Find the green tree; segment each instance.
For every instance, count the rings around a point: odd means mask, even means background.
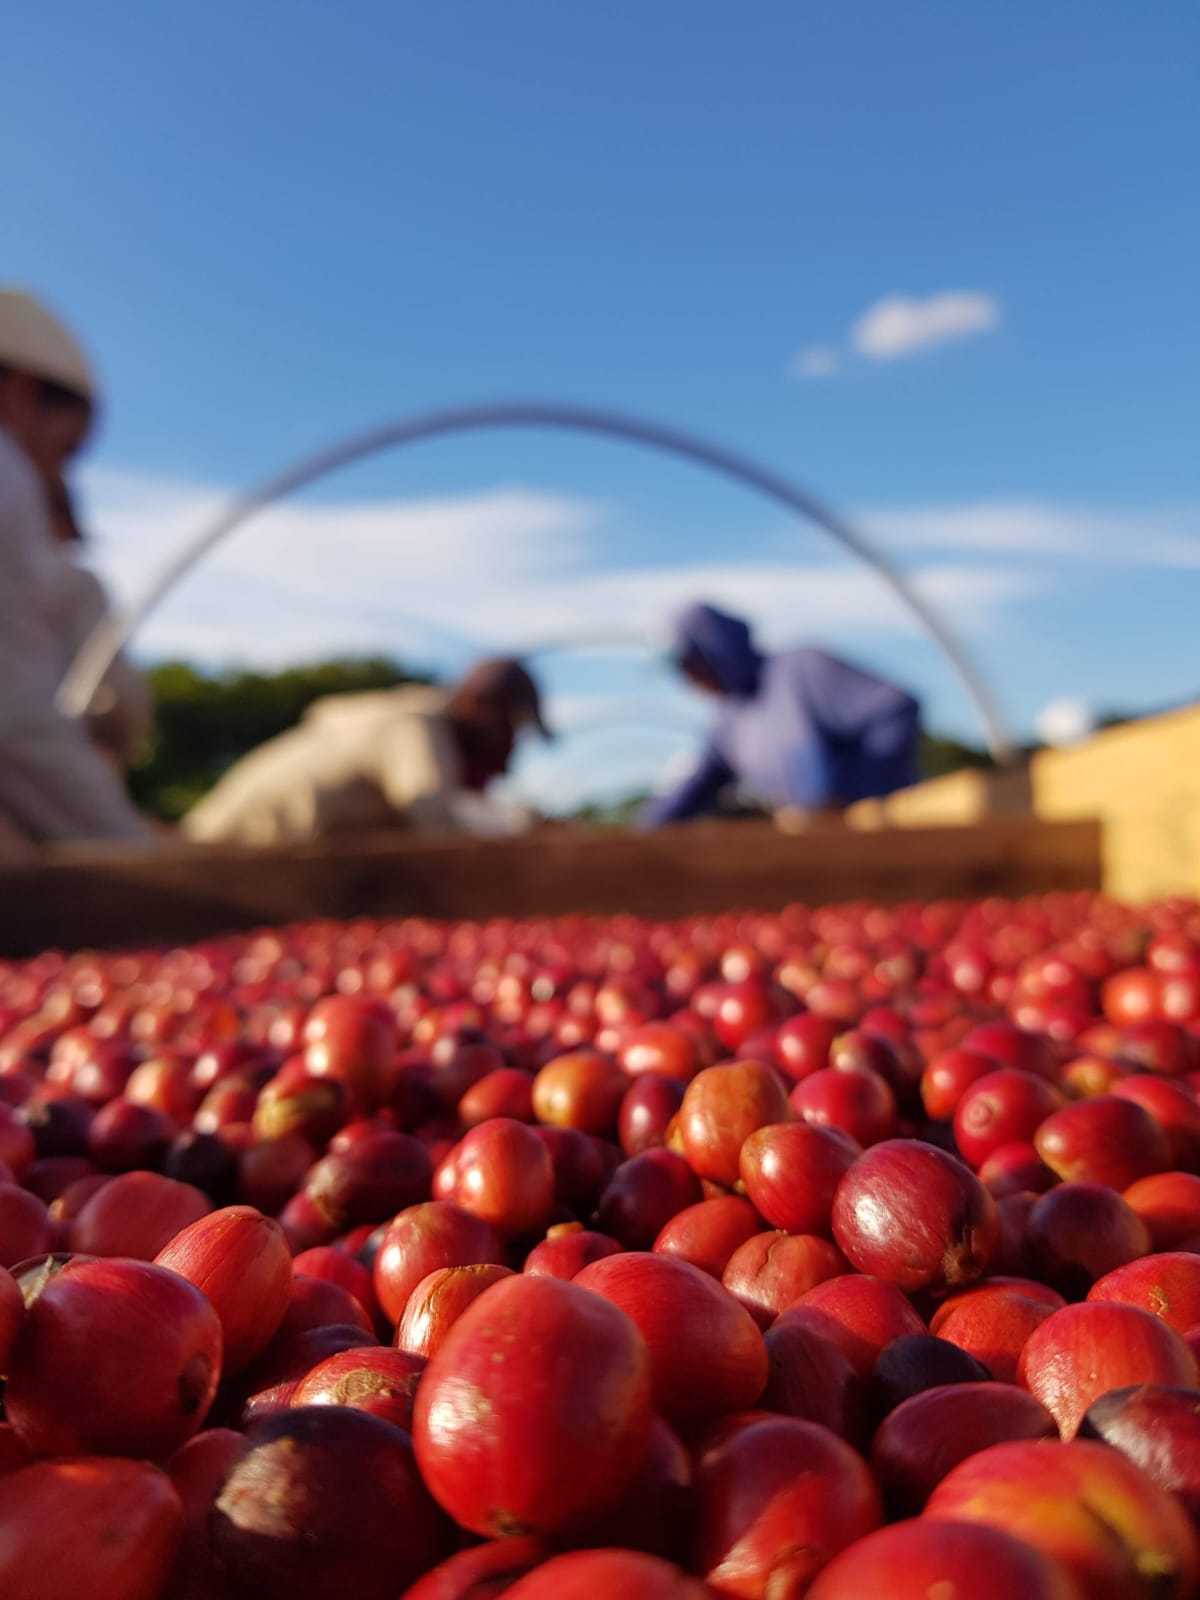
[[[155,701],[155,731],[149,747],[131,774],[131,789],[138,804],[149,813],[169,821],[178,820],[234,762],[259,745],[296,724],[313,701],[328,695],[364,692],[431,680],[384,658],[336,660],[269,673],[242,671],[209,672],[182,661],[163,662],[147,674]]]
[[[963,768],[983,769],[992,767],[996,764],[988,751],[948,737],[925,732],[922,734],[918,760],[919,774],[922,780],[938,777]]]

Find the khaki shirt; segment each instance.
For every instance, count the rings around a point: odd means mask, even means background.
[[[514,832],[526,825],[523,812],[508,811],[462,789],[460,763],[445,713],[448,694],[432,688],[404,688],[360,694],[331,696],[312,704],[300,724],[242,758],[183,820],[183,832],[192,840],[234,842],[258,847],[304,842],[332,832],[387,827],[400,823],[423,831]]]
[[[35,841],[148,839],[149,829],[130,802],[117,776],[92,744],[85,723],[68,720],[58,709],[54,698],[73,650],[64,633],[65,617],[73,613],[80,588],[79,571],[52,535],[44,490],[36,470],[13,438],[0,428],[0,814],[13,831]]]

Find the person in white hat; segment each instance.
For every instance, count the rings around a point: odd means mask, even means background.
[[[68,720],[57,708],[56,695],[74,643],[64,636],[64,619],[77,611],[79,572],[54,534],[50,488],[62,482],[66,465],[84,444],[92,423],[97,390],[89,362],[73,336],[43,304],[21,289],[0,288],[0,816],[6,831],[43,844],[79,840],[139,840],[154,836],[130,801],[117,774],[95,746],[85,723]]]

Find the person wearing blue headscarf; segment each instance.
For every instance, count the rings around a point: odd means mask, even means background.
[[[714,813],[724,792],[735,787],[774,814],[838,812],[858,800],[880,797],[916,782],[921,709],[915,698],[902,689],[820,649],[800,648],[766,656],[756,648],[748,624],[707,604],[693,604],[674,619],[672,656],[689,682],[720,699],[718,719],[692,774],[671,792],[651,802],[642,815],[643,824],[652,827]]]

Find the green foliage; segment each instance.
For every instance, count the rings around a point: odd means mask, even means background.
[[[591,827],[605,827],[628,828],[633,826],[641,810],[650,798],[649,793],[640,793],[617,799],[586,804],[570,814],[570,820]]]
[[[239,671],[210,673],[180,661],[165,662],[151,669],[148,676],[155,703],[155,733],[150,747],[131,774],[131,789],[137,803],[150,814],[169,821],[178,820],[234,762],[259,745],[297,723],[310,703],[326,695],[371,691],[429,680],[387,659],[375,659],[337,660],[270,673]]]
[[[986,750],[965,744],[952,738],[937,735],[927,732],[922,732],[919,756],[919,775],[922,780],[938,777],[963,768],[987,769],[995,765],[993,758]]]

